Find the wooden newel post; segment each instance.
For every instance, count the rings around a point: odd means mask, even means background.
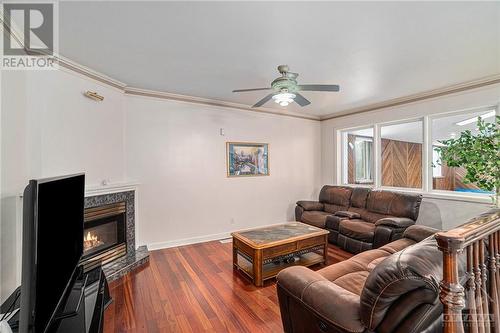
[[[436,236],[440,250],[443,252],[443,279],[440,284],[440,300],[443,305],[443,321],[444,333],[464,333],[462,318],[462,311],[465,306],[465,295],[463,286],[460,284],[458,266],[458,256],[461,251],[460,245],[443,235],[438,233]]]
[[[500,276],[497,260],[498,249],[500,245],[497,238],[500,233],[500,209],[493,209],[472,219],[468,222],[449,231],[437,233],[436,238],[439,248],[443,254],[443,278],[440,284],[440,300],[443,305],[443,333],[464,333],[463,311],[466,301],[468,305],[466,323],[469,332],[491,333],[490,331],[499,332],[500,319],[499,300],[499,286]],[[459,275],[462,265],[467,289],[467,297]],[[464,262],[459,262],[459,257],[466,249],[466,267]]]

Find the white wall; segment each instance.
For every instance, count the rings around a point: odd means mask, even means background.
[[[235,230],[282,222],[294,219],[294,204],[297,200],[317,197],[320,184],[320,124],[316,121],[182,103],[150,98],[128,96],[125,103],[126,125],[127,177],[140,181],[139,204],[139,220],[138,241],[156,247],[175,244],[177,240],[196,238],[205,239],[209,235],[221,236]],[[243,178],[227,178],[226,173],[226,141],[244,141],[269,143],[270,176]],[[220,128],[224,128],[225,136],[220,136]]]
[[[500,100],[500,84],[497,84],[464,92],[385,109],[321,121],[322,137],[321,143],[322,154],[322,182],[326,184],[336,184],[342,182],[337,177],[337,171],[342,166],[337,161],[337,145],[335,133],[340,129],[369,125],[376,123],[396,121],[440,113],[449,112],[497,104]],[[490,204],[482,204],[446,199],[431,198],[425,196],[422,204],[418,223],[424,224],[444,229],[449,229],[488,209]]]
[[[20,231],[17,213],[19,209],[20,199],[17,195],[20,188],[24,185],[27,165],[25,150],[27,137],[26,136],[26,76],[24,72],[8,72],[2,72],[1,111],[1,129],[0,133],[1,153],[0,187],[1,191],[0,212],[0,303],[17,287],[20,276]]]
[[[61,71],[6,71],[2,73],[1,136],[1,205],[0,300],[7,295],[19,284],[20,273],[22,204],[20,196],[29,179],[81,172],[85,172],[87,185],[99,184],[104,178],[113,181],[123,181],[125,171],[124,158],[122,92],[70,72]],[[85,90],[95,90],[106,96],[104,102],[98,103],[83,96]]]

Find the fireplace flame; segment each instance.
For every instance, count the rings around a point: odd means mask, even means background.
[[[93,234],[90,230],[85,236],[84,234],[84,251],[87,251],[91,249],[104,244],[99,238],[97,234]]]

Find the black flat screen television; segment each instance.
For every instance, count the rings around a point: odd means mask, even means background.
[[[49,325],[72,287],[76,278],[78,264],[83,252],[84,194],[85,175],[82,174],[46,179],[31,180],[25,189],[23,197],[23,234],[20,318],[19,323],[21,332],[39,333],[50,332]]]

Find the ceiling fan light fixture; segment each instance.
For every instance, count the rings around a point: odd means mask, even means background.
[[[276,103],[282,106],[287,106],[288,104],[293,102],[296,95],[292,93],[285,92],[274,95],[272,98]]]
[[[271,92],[254,104],[252,108],[260,107],[262,106],[272,99],[279,105],[284,107],[293,102],[297,103],[301,107],[310,106],[311,102],[301,95],[302,91],[338,92],[340,89],[338,85],[324,84],[314,84],[298,85],[297,81],[298,73],[289,72],[289,68],[286,64],[278,66],[278,70],[281,76],[272,81],[270,88],[237,89],[232,91],[236,93],[243,92],[258,91],[267,90],[271,90]]]

